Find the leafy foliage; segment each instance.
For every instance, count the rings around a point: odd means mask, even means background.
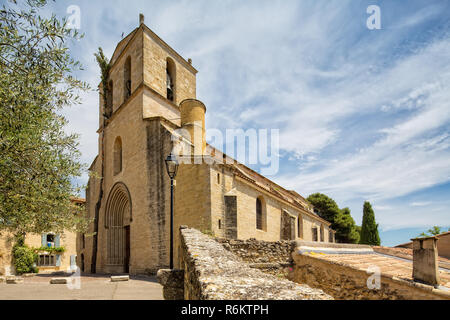
[[[66,134],[64,130],[67,120],[60,114],[63,108],[70,105],[80,103],[79,92],[89,89],[88,85],[72,76],[74,72],[82,69],[78,61],[73,60],[69,54],[68,41],[82,38],[77,31],[66,28],[66,19],[58,20],[55,15],[45,19],[39,15],[39,10],[46,5],[47,0],[29,0],[19,4],[15,1],[10,1],[0,11],[0,155],[0,230],[8,230],[16,234],[54,231],[60,233],[68,229],[86,229],[87,222],[80,213],[81,209],[70,201],[71,195],[78,193],[80,189],[72,186],[72,179],[82,173],[83,166],[79,161],[78,136],[74,134]]]
[[[98,53],[95,53],[94,55],[98,64],[100,68],[101,74],[101,83],[102,91],[101,93],[103,98],[105,109],[104,117],[109,118],[112,113],[110,106],[112,101],[107,101],[113,97],[110,97],[110,88],[108,83],[110,70],[111,69],[111,65],[108,58],[104,55],[103,50],[100,46]]]
[[[12,251],[13,257],[13,261],[15,268],[17,274],[30,273],[37,273],[37,269],[34,265],[37,258],[37,254],[30,248],[24,244],[24,237],[25,236],[21,235],[16,238],[16,242],[13,247]]]
[[[437,226],[433,226],[433,227],[429,229],[425,232],[423,232],[418,236],[420,237],[424,237],[435,236],[440,234],[444,232],[442,227]],[[450,230],[450,229],[448,230],[449,232]]]
[[[43,247],[36,248],[32,248],[33,252],[36,253],[46,252],[50,254],[50,255],[55,254],[61,254],[65,252],[66,251],[65,247],[49,247],[41,246]]]
[[[359,239],[359,234],[349,208],[340,209],[335,201],[331,198],[324,194],[316,193],[309,196],[307,199],[315,208],[318,212],[319,216],[328,221],[331,222],[331,228],[336,231],[336,241],[343,243],[358,243]]]
[[[375,245],[380,246],[380,239],[378,231],[378,225],[375,220],[375,215],[370,202],[366,201],[363,208],[363,217],[361,229],[361,236],[360,243],[362,244]]]

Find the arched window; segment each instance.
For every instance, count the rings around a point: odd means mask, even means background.
[[[124,101],[125,101],[130,97],[132,92],[131,89],[131,57],[128,57],[126,60],[124,67]]]
[[[122,171],[122,142],[120,137],[117,137],[114,143],[114,154],[113,158],[114,164],[113,163],[114,171],[114,176]]]
[[[323,242],[324,242],[324,227],[322,224],[320,227],[320,241]]]
[[[264,199],[262,197],[258,197],[256,200],[256,228],[259,230],[266,230],[266,207]]]
[[[168,100],[175,102],[176,94],[175,96],[176,80],[176,70],[174,61],[170,58],[167,58],[166,69],[166,88],[167,92],[166,96]]]

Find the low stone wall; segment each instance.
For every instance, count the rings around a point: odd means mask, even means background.
[[[272,242],[253,239],[243,240],[239,240],[218,238],[217,241],[222,244],[224,248],[237,256],[243,261],[249,264],[250,268],[255,268],[272,275],[286,278],[289,271],[292,267],[293,262],[292,257],[292,253],[296,247],[296,241],[280,241]]]
[[[180,259],[182,268],[184,272],[184,296],[186,300],[256,300],[260,299],[275,300],[329,300],[333,298],[319,289],[314,289],[306,285],[297,284],[285,279],[280,279],[252,268],[230,251],[225,249],[221,243],[197,230],[180,227],[181,238]]]
[[[312,287],[321,289],[336,299],[343,300],[381,299],[388,300],[417,300],[450,299],[450,293],[435,289],[431,286],[396,278],[381,274],[381,285],[380,289],[368,289],[367,282],[369,275],[363,271],[350,266],[342,265],[328,261],[309,255],[296,252],[293,256],[295,264],[294,269],[288,276],[292,281],[309,285]]]
[[[224,246],[224,248],[238,256],[244,261],[250,263],[292,263],[292,253],[296,247],[296,241],[280,241],[274,242],[262,241],[254,239],[244,240],[216,239],[216,240]]]

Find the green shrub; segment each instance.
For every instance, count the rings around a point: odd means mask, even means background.
[[[13,248],[13,257],[15,269],[17,274],[30,273],[36,273],[37,268],[34,266],[37,256],[30,248],[25,245],[21,245],[21,243],[17,243]]]

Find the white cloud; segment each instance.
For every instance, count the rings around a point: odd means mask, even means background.
[[[419,207],[428,206],[432,204],[432,202],[427,201],[424,201],[420,202],[413,202],[409,205],[415,207]]]

